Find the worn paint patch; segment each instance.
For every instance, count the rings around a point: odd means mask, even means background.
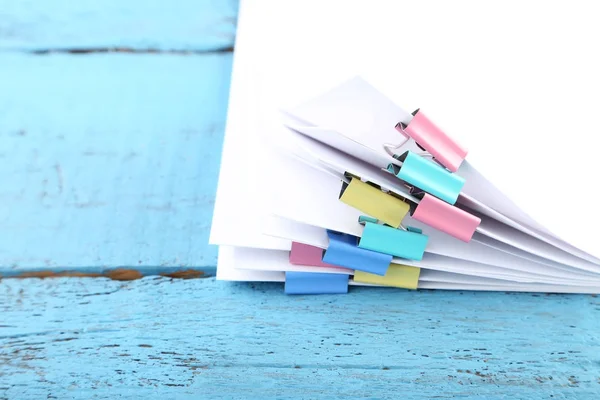
[[[93,273],[74,271],[59,271],[57,272],[53,271],[46,270],[42,271],[34,271],[24,272],[11,278],[38,278],[42,279],[49,278],[72,277],[82,278],[85,277],[103,277],[103,274],[97,273]]]
[[[204,271],[191,269],[187,269],[189,270],[176,271],[171,273],[161,273],[160,275],[164,277],[167,277],[175,279],[193,279],[200,278],[204,276]]]
[[[131,281],[140,279],[145,276],[138,269],[118,268],[105,271],[101,273],[74,271],[52,271],[48,270],[23,272],[15,276],[3,277],[6,279],[16,279],[37,278],[41,279],[70,277],[77,278],[106,278],[117,281]],[[191,269],[186,270],[160,273],[159,276],[175,279],[196,279],[205,277],[205,272],[201,270]],[[3,278],[0,274],[0,279]]]
[[[140,279],[144,276],[138,270],[121,268],[116,269],[105,272],[105,276],[112,280],[123,281],[128,281]]]

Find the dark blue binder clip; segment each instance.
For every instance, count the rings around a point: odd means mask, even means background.
[[[439,165],[408,150],[400,155],[393,152],[394,147],[387,145],[383,145],[387,152],[400,163],[390,163],[387,167],[387,171],[408,184],[416,196],[420,192],[426,192],[451,204],[455,203],[465,183],[463,178],[446,170]]]
[[[327,232],[329,239],[329,245],[323,257],[323,262],[330,264],[355,270],[362,271],[384,276],[392,260],[392,255],[369,250],[359,247],[359,242],[360,238],[350,235],[329,230]]]
[[[323,273],[303,272],[287,271],[285,274],[285,294],[343,294],[348,292],[349,274]]]

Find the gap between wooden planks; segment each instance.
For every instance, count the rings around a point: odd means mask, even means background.
[[[131,281],[143,278],[145,275],[138,270],[126,268],[117,268],[115,269],[107,270],[99,273],[95,272],[76,271],[51,271],[47,270],[35,271],[28,271],[22,272],[16,275],[4,277],[0,276],[0,280],[5,279],[14,279],[37,278],[43,279],[50,278],[62,278],[66,277],[79,278],[106,278],[117,281]],[[191,279],[206,278],[212,275],[202,270],[196,269],[187,269],[178,271],[158,273],[158,276],[166,277],[174,279]]]

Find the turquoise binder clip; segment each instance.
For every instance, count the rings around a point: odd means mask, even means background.
[[[286,294],[340,294],[347,293],[349,281],[349,274],[321,273],[287,271],[285,275],[285,288],[284,290]]]
[[[394,155],[394,158],[402,163],[400,166],[390,162],[386,170],[391,173],[414,188],[416,192],[421,191],[426,192],[443,200],[450,204],[454,204],[457,200],[460,193],[465,183],[463,178],[448,171],[437,164],[408,150],[401,155]]]
[[[405,230],[401,229],[396,229],[390,226],[378,224],[377,220],[367,217],[360,217],[358,222],[365,226],[362,236],[359,243],[359,247],[365,249],[388,254],[398,257],[411,260],[422,260],[428,241],[428,236],[422,234],[422,230],[413,227],[409,227]]]
[[[329,244],[322,259],[325,263],[384,276],[392,260],[392,255],[359,247],[359,242],[360,238],[350,235],[334,231],[328,230]]]

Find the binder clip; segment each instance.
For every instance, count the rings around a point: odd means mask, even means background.
[[[466,242],[470,241],[481,220],[465,211],[447,203],[425,192],[419,201],[401,199],[395,195],[383,192],[380,188],[370,183],[362,182],[359,178],[346,174],[349,181],[343,183],[339,199],[346,204],[361,211],[394,228],[399,228],[404,217],[409,214],[415,219],[443,232]]]
[[[481,219],[457,207],[444,202],[439,199],[428,194],[425,194],[416,207],[412,210],[411,214],[414,219],[465,242],[469,242],[480,224]]]
[[[313,246],[301,243],[296,242],[292,242],[291,251],[290,250],[289,260],[291,264],[296,265],[323,267],[339,268],[338,266],[327,264],[322,261],[323,253],[323,249]]]
[[[454,174],[434,163],[410,151],[406,151],[400,155],[395,154],[391,145],[385,143],[384,147],[387,153],[400,162],[400,164],[390,163],[387,167],[386,171],[391,173],[408,185],[411,190],[411,193],[417,196],[421,193],[429,193],[451,204],[455,204],[462,189],[465,183],[464,178]]]
[[[349,183],[343,182],[339,198],[342,202],[391,226],[396,228],[400,227],[402,221],[408,213],[410,209],[409,204],[400,199],[382,191],[380,188],[369,183],[363,182],[360,179],[349,174],[344,175],[349,179]]]
[[[424,235],[420,229],[412,227],[398,229],[378,223],[377,219],[361,216],[359,219],[359,223],[365,226],[364,230],[359,242],[359,247],[365,249],[387,254],[406,259],[413,260],[422,260],[428,241],[428,236]]]
[[[328,230],[327,232],[329,239],[329,245],[324,254],[322,261],[326,263],[355,270],[367,272],[378,275],[385,275],[386,272],[392,260],[392,255],[379,252],[373,251],[359,247],[359,238],[354,236],[334,231]]]
[[[428,152],[433,158],[437,162],[452,172],[457,171],[467,155],[467,151],[438,127],[418,109],[412,113],[413,117],[411,121],[407,124],[400,122],[396,125],[396,129],[408,140],[412,139],[421,148]]]
[[[398,264],[391,264],[385,276],[380,276],[360,271],[355,271],[353,279],[354,282],[371,284],[387,286],[408,289],[417,289],[421,269],[418,267],[407,266]]]
[[[348,292],[349,274],[298,272],[286,271],[285,274],[285,285],[284,290],[286,294],[342,294]]]

